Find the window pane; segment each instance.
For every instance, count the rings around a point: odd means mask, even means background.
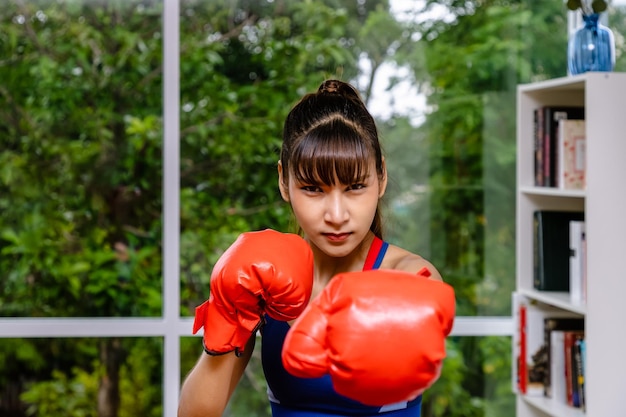
[[[461,316],[510,316],[510,294],[513,290],[515,281],[514,217],[515,213],[515,98],[513,92],[499,92],[475,93],[473,98],[464,103],[442,103],[441,107],[451,108],[431,113],[428,117],[437,120],[434,124],[427,123],[416,126],[402,119],[395,119],[384,124],[382,129],[387,155],[389,176],[393,180],[388,188],[389,240],[414,251],[431,260],[457,292],[457,314]],[[473,121],[468,125],[466,118],[451,118],[448,112],[472,114]],[[463,132],[460,137],[454,139],[454,131]]]
[[[0,9],[1,56],[0,71],[3,86],[0,91],[0,278],[3,287],[0,293],[0,316],[144,316],[161,315],[161,258],[162,171],[161,152],[162,76],[161,5],[155,1],[38,1],[2,2]]]
[[[473,417],[488,417],[511,416],[515,414],[515,399],[511,389],[510,362],[511,337],[458,337],[450,338],[448,342],[447,356],[441,378],[425,393],[422,417]]]
[[[297,2],[242,2],[186,0],[181,3],[181,299],[186,314],[192,314],[195,306],[207,298],[210,271],[220,254],[244,231],[272,228],[285,231],[292,230],[289,207],[281,200],[277,185],[277,165],[283,121],[290,108],[301,93],[315,88],[328,73],[327,68],[338,68],[354,59],[356,52],[342,47],[345,42],[344,13],[319,3]],[[330,23],[337,35],[328,39],[327,27]]]
[[[71,417],[75,416],[94,417],[105,415],[158,417],[162,417],[162,338],[93,338],[70,339],[60,338],[56,339],[3,339],[0,354],[0,415],[20,417],[30,415],[53,417]]]

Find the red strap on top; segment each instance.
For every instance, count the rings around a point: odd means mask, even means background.
[[[374,235],[374,239],[369,250],[364,264],[363,271],[367,271],[372,270],[375,264],[379,254],[380,250],[384,243],[381,239]],[[427,278],[431,277],[432,275],[431,271],[426,267],[422,267],[417,273],[417,275]]]
[[[422,276],[428,278],[432,275],[432,274],[428,268],[426,267],[424,267],[418,271],[417,275]]]
[[[374,265],[377,258],[379,252],[383,244],[382,240],[375,235],[367,256],[363,267],[363,271],[367,271],[372,269]]]

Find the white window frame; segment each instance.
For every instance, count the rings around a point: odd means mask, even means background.
[[[179,73],[180,51],[180,0],[164,0],[163,17],[163,141],[163,286],[162,290],[163,308],[162,317],[136,318],[0,318],[0,338],[67,338],[94,337],[162,337],[164,342],[163,359],[163,417],[177,415],[180,386],[180,337],[191,336],[192,318],[180,316],[180,258],[180,142],[180,81]],[[512,317],[456,317],[451,336],[512,336],[514,329]]]

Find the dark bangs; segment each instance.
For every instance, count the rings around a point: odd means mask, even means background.
[[[369,174],[370,161],[375,161],[374,151],[368,147],[366,139],[361,137],[357,131],[345,122],[334,119],[326,122],[309,131],[294,147],[292,157],[292,172],[298,182],[306,184],[316,184],[333,185],[337,181],[342,184],[351,184],[362,182]]]

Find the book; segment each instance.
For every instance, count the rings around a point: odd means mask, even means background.
[[[574,381],[575,385],[573,396],[573,405],[584,410],[585,408],[585,391],[584,387],[585,381],[585,377],[583,367],[582,353],[581,346],[585,339],[577,338],[574,342],[572,349],[574,370],[573,371],[575,377]]]
[[[550,372],[550,395],[545,395],[554,401],[560,404],[567,404],[567,398],[565,366],[564,335],[566,331],[563,330],[555,330],[550,332]]]
[[[559,379],[564,375],[559,375],[560,371],[555,374],[552,371],[554,349],[552,345],[552,333],[556,331],[576,330],[580,331],[584,330],[584,319],[581,317],[546,317],[544,320],[544,343],[546,344],[546,348],[548,365],[544,377],[544,397],[553,398],[553,382],[560,383]],[[561,342],[559,345],[560,351],[564,350]],[[566,400],[564,396],[562,400]]]
[[[583,251],[583,243],[585,228],[585,221],[573,220],[569,222],[569,235],[570,241],[569,246],[570,250],[569,265],[569,290],[571,302],[575,304],[582,304],[586,301],[584,295],[586,292],[583,287],[586,283],[583,279],[583,266],[584,268],[583,256],[586,256],[586,251]]]
[[[519,344],[516,349],[516,358],[517,368],[515,373],[518,392],[530,396],[543,396],[543,385],[545,370],[547,363],[546,356],[544,351],[545,347],[543,341],[543,326],[544,312],[525,297],[518,294],[514,293],[514,305],[517,316],[516,321],[518,325],[517,331]]]
[[[586,343],[585,339],[581,339],[577,341],[580,353],[581,361],[581,365],[582,377],[580,383],[581,387],[582,405],[583,410],[587,409],[586,408],[586,401],[585,380],[586,372],[585,374],[586,368]]]
[[[533,213],[533,284],[535,289],[543,291],[569,291],[569,260],[570,256],[569,245],[569,222],[573,220],[584,221],[584,212],[557,211],[547,210],[538,210]]]
[[[544,186],[555,187],[556,185],[557,135],[559,120],[566,119],[585,119],[585,109],[581,106],[545,106],[543,109],[544,128],[543,151],[543,161],[544,167],[543,171],[544,179]]]
[[[559,122],[557,144],[557,171],[556,186],[561,189],[585,189],[585,184],[586,143],[586,125],[585,120],[560,119]]]
[[[584,339],[584,331],[564,331],[564,341],[565,371],[566,399],[568,405],[578,408],[579,406],[579,395],[577,386],[578,384],[578,377],[576,373],[576,365],[574,359],[574,351],[573,349],[576,343],[576,340]]]
[[[587,247],[586,230],[587,229],[583,228],[581,239],[581,254],[582,252],[581,258],[582,280],[582,295],[583,303],[586,303],[587,299]]]
[[[517,339],[513,346],[514,354],[514,370],[512,374],[514,377],[513,385],[518,393],[526,394],[527,390],[527,378],[526,355],[527,337],[526,333],[527,329],[527,305],[524,298],[513,292],[513,302],[515,318]]]
[[[543,142],[544,134],[543,107],[539,108],[535,108],[533,113],[534,127],[533,134],[534,132],[534,174],[535,172],[534,183],[535,186],[544,186],[543,163]]]

